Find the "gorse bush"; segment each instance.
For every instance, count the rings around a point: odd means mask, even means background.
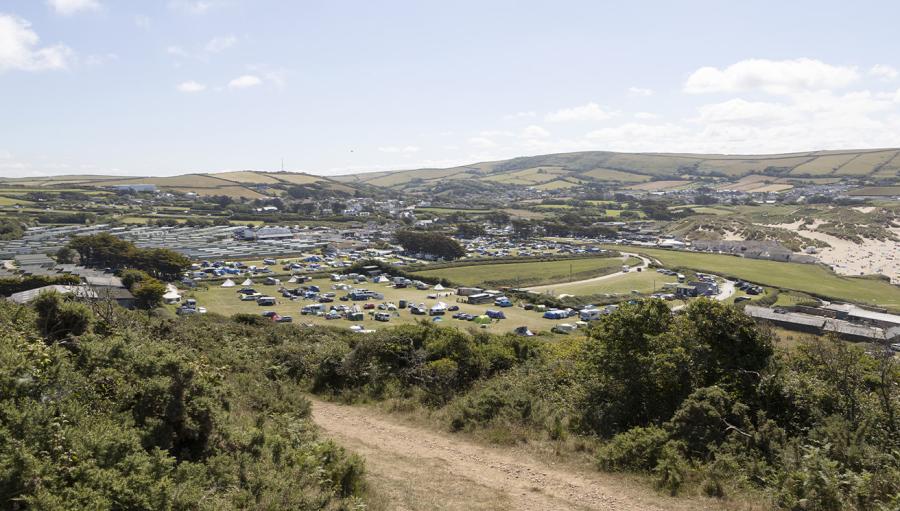
[[[31,309],[0,301],[0,509],[117,509],[140,510],[179,509],[344,509],[358,506],[363,489],[363,465],[360,459],[346,455],[335,444],[319,440],[308,417],[309,406],[298,383],[269,372],[280,346],[272,338],[220,318],[180,322],[153,320],[123,311],[132,321],[108,335],[91,332],[91,311],[81,304],[46,294]]]

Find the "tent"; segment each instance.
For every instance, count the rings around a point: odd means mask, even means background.
[[[169,291],[162,296],[164,303],[171,304],[178,303],[181,299],[181,295],[176,291]]]
[[[436,291],[441,291],[445,289],[444,285],[443,287],[440,283],[436,285],[435,285],[433,289]]]
[[[288,283],[297,283],[297,277],[292,275],[288,281]]]
[[[386,276],[382,275],[378,277],[377,277],[374,282],[377,283],[387,283],[390,281],[389,280]]]
[[[251,286],[254,284],[252,280],[248,278],[244,281],[243,281],[241,285],[244,286]]]
[[[230,279],[226,279],[221,285],[221,287],[233,287],[236,285],[234,281]]]
[[[476,317],[472,320],[472,321],[477,324],[482,325],[490,324],[492,322],[491,318],[485,315],[481,315]]]

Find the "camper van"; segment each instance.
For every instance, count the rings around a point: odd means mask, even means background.
[[[390,314],[385,312],[379,312],[374,315],[374,319],[377,321],[385,322],[389,322],[390,320]]]
[[[311,304],[305,306],[301,308],[301,315],[316,315],[321,313],[325,310],[325,306],[321,304]]]
[[[597,309],[585,309],[580,311],[580,317],[582,321],[592,321],[600,319],[601,315],[601,311]]]
[[[261,296],[256,299],[257,305],[262,306],[272,306],[276,305],[276,298],[269,296]]]

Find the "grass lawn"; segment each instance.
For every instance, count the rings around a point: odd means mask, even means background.
[[[633,290],[641,294],[651,294],[657,291],[662,291],[663,284],[678,281],[674,277],[663,275],[652,270],[647,271],[622,273],[618,276],[600,281],[568,285],[564,285],[551,291],[555,294],[587,295],[602,294],[630,294]]]
[[[571,281],[603,275],[619,271],[623,264],[635,265],[639,263],[638,259],[631,258],[625,262],[619,257],[594,257],[589,258],[548,261],[505,263],[500,262],[476,265],[460,266],[416,272],[417,275],[445,278],[453,282],[468,286],[489,287],[502,283],[508,286],[521,287]]]
[[[33,202],[23,199],[0,196],[0,206],[13,206],[17,204],[25,206],[26,205],[33,204]]]
[[[640,253],[658,259],[664,266],[675,268],[679,267],[714,273],[772,287],[795,290],[821,297],[879,306],[894,310],[900,310],[900,288],[880,280],[839,276],[820,265],[787,263],[742,258],[734,256],[653,249],[635,248]],[[623,247],[609,247],[619,249]]]
[[[236,279],[238,286],[225,289],[213,283],[209,288],[183,292],[183,298],[196,298],[199,304],[207,308],[208,312],[222,314],[228,316],[238,313],[260,314],[265,311],[275,311],[281,315],[291,315],[296,323],[308,323],[347,327],[358,323],[369,329],[383,329],[392,325],[413,323],[423,319],[430,322],[433,318],[426,316],[414,316],[408,310],[399,310],[399,317],[392,317],[390,322],[377,322],[367,314],[363,322],[353,322],[342,319],[330,320],[310,315],[302,316],[299,311],[303,306],[316,302],[308,300],[293,301],[282,298],[277,292],[277,286],[266,286],[261,284],[263,278],[256,278],[254,287],[258,292],[276,297],[278,304],[272,307],[262,307],[251,301],[243,302],[239,300],[238,292],[243,276]],[[385,300],[371,300],[367,303],[392,302],[396,304],[402,299],[431,306],[440,300],[450,305],[459,305],[460,311],[472,314],[483,314],[488,309],[499,309],[489,304],[475,305],[456,303],[456,294],[436,299],[428,299],[427,295],[436,292],[430,290],[396,289],[386,284],[362,283],[358,287],[374,290],[384,294]],[[506,333],[524,324],[534,331],[548,331],[556,324],[566,322],[543,319],[541,313],[525,310],[518,305],[502,309],[507,318],[488,325],[486,330],[496,333]],[[454,319],[447,313],[439,324],[466,329],[479,327],[473,323]],[[338,290],[332,291],[331,287],[334,283],[323,277],[303,285],[317,285],[325,292],[335,292],[339,297],[346,292]],[[368,302],[343,302],[336,300],[333,305],[363,304]],[[452,289],[441,293],[453,293]],[[572,318],[567,322],[573,322],[578,318]],[[292,288],[296,284],[285,284]]]

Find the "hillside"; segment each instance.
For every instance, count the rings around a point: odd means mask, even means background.
[[[196,173],[164,177],[96,176],[56,176],[36,178],[20,178],[0,179],[0,184],[38,188],[51,188],[60,186],[97,188],[133,184],[153,184],[164,190],[185,193],[190,192],[205,196],[216,196],[221,195],[252,199],[261,198],[272,194],[266,189],[299,186],[308,188],[313,191],[322,191],[339,194],[354,194],[358,188],[371,188],[365,184],[344,183],[325,177],[293,172],[230,171],[219,173]]]
[[[674,154],[664,153],[621,153],[597,151],[543,155],[480,163],[445,169],[430,168],[389,172],[380,172],[339,176],[334,179],[347,183],[362,183],[401,190],[422,189],[455,180],[472,180],[495,184],[529,186],[546,190],[560,189],[588,183],[615,183],[640,189],[661,189],[688,186],[699,180],[720,183],[720,186],[746,191],[777,191],[788,189],[796,182],[813,182],[825,184],[847,178],[860,179],[881,183],[893,183],[900,180],[900,149],[822,151],[765,155]]]

